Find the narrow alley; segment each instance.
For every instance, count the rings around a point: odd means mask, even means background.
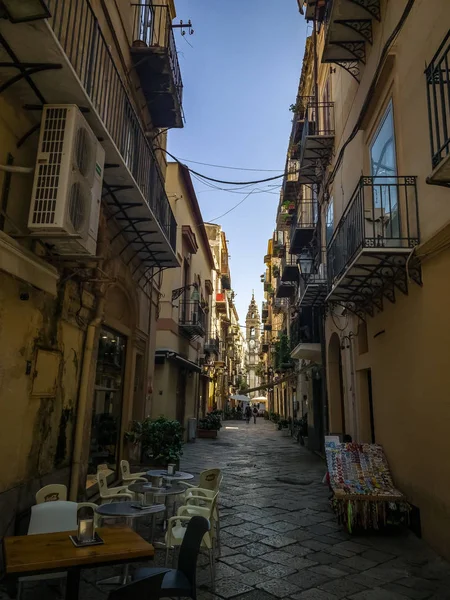
[[[394,536],[376,535],[350,536],[338,525],[329,505],[327,487],[321,483],[325,472],[325,461],[274,429],[273,424],[259,418],[256,425],[239,422],[225,422],[217,441],[198,440],[185,448],[182,466],[198,474],[202,468],[219,467],[225,472],[221,496],[221,528],[222,550],[217,566],[216,596],[241,600],[271,600],[285,598],[296,600],[333,600],[347,598],[354,600],[402,600],[406,598],[442,600],[450,598],[450,566],[412,534],[404,532]],[[206,565],[199,575],[199,584],[209,585],[209,572]],[[215,596],[202,590],[200,600],[214,600]]]

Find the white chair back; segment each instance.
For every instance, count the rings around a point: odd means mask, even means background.
[[[221,469],[216,468],[201,471],[200,475],[198,487],[209,490],[216,491],[218,490],[222,479]]]
[[[67,501],[67,486],[60,484],[50,484],[40,489],[36,494],[36,504],[55,501]]]
[[[100,497],[104,497],[106,493],[107,495],[108,489],[107,477],[105,471],[98,471],[97,474],[97,478],[99,489]]]
[[[77,513],[78,505],[76,502],[64,501],[57,502],[51,502],[43,503],[32,506],[31,513],[31,517],[28,530],[29,535],[35,534],[77,530]]]
[[[122,479],[125,479],[130,476],[130,469],[129,462],[125,460],[121,460],[120,464]]]

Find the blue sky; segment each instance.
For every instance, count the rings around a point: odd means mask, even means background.
[[[187,162],[189,167],[208,176],[229,181],[253,181],[283,172],[292,116],[288,106],[295,101],[306,33],[306,22],[299,13],[296,0],[177,0],[177,21],[191,19],[195,33],[182,39],[178,29],[175,33],[184,86],[183,102],[186,118],[185,129],[170,131],[168,150],[179,158],[220,165],[273,170],[278,172],[227,170]],[[221,223],[229,241],[232,286],[235,291],[240,320],[243,324],[253,288],[259,307],[264,297],[259,275],[264,271],[263,257],[266,253],[267,241],[272,234],[278,201],[278,186],[275,181],[230,193],[210,188],[193,178],[204,220]],[[250,190],[257,187],[265,193],[253,192],[243,204],[222,218],[216,219],[243,199]]]

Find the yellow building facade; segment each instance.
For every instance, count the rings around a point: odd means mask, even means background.
[[[0,24],[1,81],[0,116],[0,414],[2,423],[0,441],[0,485],[2,534],[8,534],[33,502],[35,492],[46,483],[65,483],[73,500],[97,495],[96,471],[99,464],[106,465],[110,482],[120,479],[119,462],[125,455],[123,435],[132,419],[142,419],[150,410],[158,294],[152,282],[159,269],[178,266],[176,247],[177,225],[164,189],[165,164],[149,141],[163,127],[182,126],[181,79],[177,60],[157,98],[154,91],[138,84],[151,74],[155,81],[162,76],[154,62],[154,53],[163,54],[162,63],[170,61],[167,41],[173,37],[171,22],[175,15],[172,3],[160,9],[164,28],[157,30],[139,9],[123,2],[120,6],[80,1],[75,7],[68,1],[46,3],[41,14],[27,14],[30,5],[17,14],[7,12]],[[164,148],[166,138],[163,132],[157,143]]]

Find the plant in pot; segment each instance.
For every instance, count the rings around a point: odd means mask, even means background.
[[[147,418],[140,422],[134,422],[131,431],[125,434],[126,439],[139,439],[141,446],[141,462],[147,465],[159,467],[167,467],[168,464],[175,464],[177,469],[179,469],[179,463],[182,452],[183,428],[178,421],[168,419],[162,416],[154,420]]]
[[[199,420],[197,432],[199,438],[216,438],[218,432],[222,426],[220,416],[216,411],[212,411],[214,412],[209,413],[203,418]]]

